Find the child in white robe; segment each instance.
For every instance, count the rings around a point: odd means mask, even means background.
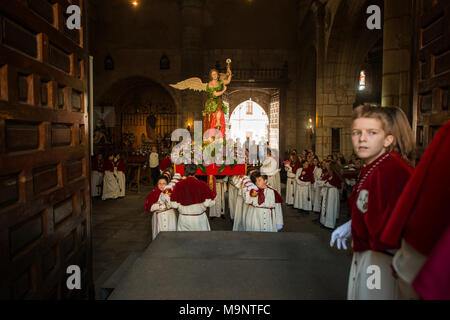
[[[224,219],[225,219],[225,193],[227,190],[227,186],[228,176],[216,176],[216,193],[215,204],[209,208],[209,214],[210,218],[220,217]]]
[[[189,164],[184,167],[186,178],[181,180],[174,187],[170,199],[170,206],[173,208],[178,210],[179,214],[177,227],[177,231],[209,231],[211,230],[206,212],[207,208],[213,206],[216,196],[206,183],[195,178],[194,176],[197,170],[197,166],[193,164]]]
[[[229,181],[228,186],[228,199],[230,215],[231,220],[234,220],[235,214],[235,205],[237,197],[237,194],[238,190],[236,186],[238,178],[240,177],[236,176],[231,176],[231,178],[227,181]]]
[[[258,191],[254,190],[244,193],[245,202],[250,205],[250,207],[247,213],[246,226],[246,231],[269,232],[277,232],[282,226],[282,221],[279,216],[281,212],[278,210],[276,205],[282,203],[282,199],[277,191],[267,186],[268,179],[266,175],[256,174],[256,186],[258,187]],[[281,221],[281,225],[277,223]]]
[[[243,201],[242,187],[244,183],[245,176],[241,175],[243,176],[238,177],[236,187],[238,188],[237,191],[236,197],[235,210],[233,226],[233,231],[244,231],[245,227],[242,223]]]
[[[328,228],[334,229],[336,225],[336,221],[339,217],[340,203],[340,199],[339,188],[340,190],[342,185],[337,173],[337,169],[334,164],[327,162],[326,167],[328,173],[322,177],[323,179],[321,182],[322,189],[321,191],[323,199],[322,206],[320,221],[321,224]]]
[[[277,161],[273,156],[272,158],[272,152],[269,147],[267,150],[267,157],[263,163],[263,164],[260,169],[261,173],[268,176],[268,182],[280,195],[281,191],[281,185],[279,169],[279,165]]]
[[[113,199],[117,199],[120,193],[120,189],[118,179],[116,174],[115,176],[115,168],[113,162],[114,155],[113,157],[112,153],[105,162],[104,167],[105,171],[103,181],[103,187],[102,200]]]
[[[157,186],[146,198],[144,207],[146,211],[153,213],[152,220],[152,240],[155,239],[159,232],[164,231],[177,231],[177,221],[176,214],[174,209],[170,207],[170,195],[165,191],[169,190],[167,183],[167,178],[161,175],[157,180]]]
[[[312,183],[314,183],[314,178],[313,174],[309,168],[309,165],[307,161],[303,161],[302,168],[297,170],[296,177],[296,184],[297,182],[296,192],[294,200],[294,208],[306,211],[312,211]]]
[[[323,171],[321,167],[319,166],[319,162],[317,158],[314,158],[313,162],[314,166],[314,170],[313,173],[314,177],[314,181],[315,181],[312,187],[313,201],[313,211],[316,212],[321,212],[322,199],[321,192],[321,187],[319,182],[321,179]]]
[[[296,154],[292,153],[289,158],[289,159],[290,160],[285,162],[285,168],[287,173],[286,192],[286,197],[285,197],[287,206],[288,205],[293,205],[295,196],[296,188],[297,183],[295,181],[296,173],[300,164],[300,163]]]

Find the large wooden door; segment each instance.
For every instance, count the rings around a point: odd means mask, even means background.
[[[68,0],[0,0],[0,272],[2,276],[0,283],[0,299],[50,299],[87,298],[92,286],[90,228],[89,153],[87,95],[88,59],[86,44],[85,11],[83,0],[70,0],[71,4],[79,5],[82,11],[82,29],[69,31],[66,26],[66,8],[70,5]],[[78,265],[81,270],[81,290],[68,290],[66,284],[68,276],[66,270],[69,265]]]
[[[421,156],[437,131],[446,121],[450,120],[449,108],[450,98],[449,92],[450,84],[450,1],[446,0],[417,0],[418,22],[418,69],[415,90],[415,107],[414,113],[415,117],[417,146],[418,151],[417,156]]]

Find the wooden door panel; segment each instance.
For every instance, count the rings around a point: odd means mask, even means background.
[[[450,115],[448,111],[448,102],[450,82],[450,2],[446,0],[418,0],[418,44],[417,53],[418,63],[417,68],[415,109],[416,125],[417,156],[420,158],[440,126],[450,119]]]
[[[0,3],[0,272],[5,275],[0,283],[0,299],[50,299],[87,298],[92,290],[92,271],[90,231],[89,151],[88,138],[87,85],[86,64],[88,60],[87,48],[84,42],[86,12],[83,1],[69,1],[82,9],[82,29],[70,31],[65,26],[65,10],[70,3],[66,0],[9,0]],[[78,265],[82,272],[82,290],[68,290],[66,286],[67,275],[66,270],[68,265]]]

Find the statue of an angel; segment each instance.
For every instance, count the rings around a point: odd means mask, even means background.
[[[227,111],[225,106],[223,105],[222,96],[227,89],[227,85],[231,82],[232,75],[230,66],[231,60],[227,58],[227,74],[220,73],[215,69],[211,69],[209,73],[210,78],[208,83],[203,83],[201,79],[196,77],[187,79],[171,86],[180,90],[191,89],[197,91],[206,91],[208,96],[203,112],[202,110],[203,120],[203,132],[209,129],[218,129],[225,139],[225,120],[224,115]]]

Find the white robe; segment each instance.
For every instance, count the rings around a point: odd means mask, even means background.
[[[285,203],[288,205],[293,205],[295,196],[296,188],[295,175],[292,170],[292,168],[288,163],[284,166],[286,167],[287,175],[286,190]]]
[[[277,161],[273,158],[271,157],[267,157],[260,169],[261,174],[263,174],[268,176],[268,182],[272,187],[274,189],[281,195],[281,184],[279,170]]]
[[[102,200],[111,199],[116,199],[119,197],[120,191],[118,180],[114,174],[110,171],[105,171],[103,183],[103,189]]]
[[[207,208],[214,205],[214,200],[206,199],[203,203],[195,204],[187,206],[184,206],[177,202],[170,201],[170,206],[173,208],[178,210],[179,214],[178,220],[177,231],[209,231],[211,230],[206,212]]]
[[[322,195],[322,206],[320,219],[320,223],[326,227],[334,229],[336,225],[336,221],[339,216],[340,204],[340,195],[338,189],[327,182],[325,182],[322,187],[321,193]]]
[[[299,178],[303,169],[304,168],[299,168],[297,171],[295,180],[297,184],[296,189],[296,191],[294,201],[294,208],[295,208],[307,211],[311,211],[312,209],[312,193],[311,182],[305,182],[300,180]]]
[[[159,232],[164,231],[177,231],[177,219],[176,215],[175,210],[171,208],[169,202],[170,200],[168,195],[164,193],[161,193],[158,202],[152,205],[150,210],[153,214],[152,219],[152,240],[155,239]]]
[[[321,188],[320,181],[322,174],[322,169],[318,167],[315,167],[314,172],[314,178],[315,182],[312,187],[313,200],[313,211],[316,212],[321,212],[322,202]]]
[[[246,231],[263,232],[277,232],[277,215],[274,190],[267,188],[264,191],[265,200],[262,204],[258,204],[258,197],[251,197],[249,192],[244,193],[244,198],[246,203],[249,204],[249,208],[247,212],[246,225]]]
[[[233,227],[233,231],[245,231],[245,219],[244,215],[246,211],[247,206],[244,203],[243,193],[246,187],[242,188],[240,187],[246,183],[245,179],[245,175],[244,177],[238,178],[237,181],[237,186],[236,184],[237,191],[235,207],[235,211]]]
[[[391,264],[392,262],[392,256],[385,253],[369,250],[361,252],[354,252],[349,277],[347,297],[348,300],[392,300],[396,298],[397,291],[397,283],[392,274]],[[377,282],[367,278],[374,276],[374,271],[368,272],[368,266],[376,266],[379,271],[380,289],[368,289],[368,283],[372,284]]]
[[[209,208],[209,216],[212,217],[219,217],[223,215],[225,215],[225,193],[227,189],[227,185],[228,177],[224,177],[223,179],[216,179],[216,193],[215,204]]]
[[[235,214],[235,205],[237,197],[238,190],[236,186],[237,182],[238,176],[233,176],[229,179],[228,188],[228,199],[230,214],[231,219],[234,220]]]
[[[125,174],[121,171],[117,171],[116,175],[117,175],[120,190],[119,193],[119,197],[124,197],[125,195],[126,185],[126,181]]]
[[[102,189],[97,186],[102,185],[103,181],[104,173],[94,170],[93,170],[91,174],[91,196],[94,197],[101,196],[100,190]]]

